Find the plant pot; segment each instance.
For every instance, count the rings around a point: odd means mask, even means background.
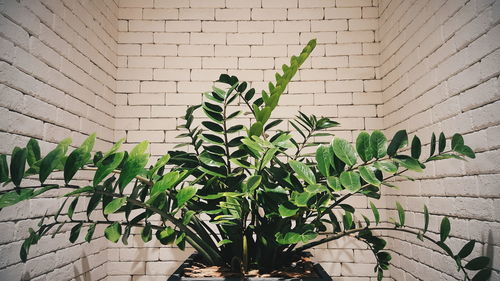
[[[319,263],[315,263],[313,268],[318,277],[312,278],[296,278],[274,277],[247,277],[243,278],[235,277],[228,278],[214,277],[208,277],[196,278],[186,277],[182,276],[184,272],[185,268],[190,267],[195,259],[198,253],[194,253],[184,261],[168,279],[168,281],[243,281],[241,280],[250,281],[313,281],[332,281],[331,277],[327,273],[324,269]]]

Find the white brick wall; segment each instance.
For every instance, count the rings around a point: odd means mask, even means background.
[[[54,147],[54,143],[68,137],[73,138],[75,145],[79,145],[88,134],[97,131],[98,139],[96,149],[105,150],[114,139],[114,130],[118,26],[118,5],[113,1],[54,1],[38,0],[20,1],[8,0],[0,2],[0,109],[1,113],[0,128],[0,153],[10,154],[14,146],[25,146],[30,136],[39,139],[42,149],[46,152]],[[83,244],[81,239],[73,246],[68,240],[70,227],[63,228],[63,232],[54,238],[44,237],[30,252],[30,260],[25,264],[20,263],[19,251],[22,240],[26,238],[28,227],[34,227],[45,213],[54,214],[63,201],[57,197],[62,194],[54,193],[16,207],[3,209],[0,218],[1,232],[0,249],[0,280],[70,280],[74,279],[103,280],[107,277],[107,243],[101,230],[96,230],[96,237],[91,244]],[[32,218],[17,222],[18,217]]]
[[[403,188],[397,191],[390,190],[386,192],[386,206],[394,217],[395,200],[408,206],[411,225],[421,226],[423,221],[422,206],[428,204],[430,212],[437,215],[431,223],[431,230],[437,231],[441,216],[446,215],[452,217],[452,248],[455,252],[468,239],[476,239],[482,243],[476,247],[475,253],[492,255],[494,272],[491,280],[498,280],[499,238],[500,219],[498,215],[500,196],[497,182],[495,192],[491,193],[491,182],[485,182],[480,179],[498,177],[498,142],[487,142],[488,135],[498,135],[499,114],[493,113],[498,106],[499,94],[498,77],[500,72],[498,55],[500,46],[498,18],[500,2],[476,0],[466,1],[380,1],[379,31],[376,35],[380,41],[380,74],[383,92],[383,120],[385,131],[391,135],[401,128],[420,135],[424,143],[428,143],[432,132],[444,131],[450,137],[452,132],[460,132],[476,151],[477,159],[467,162],[437,163],[426,173],[425,178],[411,184],[412,188]],[[388,245],[395,252],[391,276],[397,280],[458,280],[461,275],[457,273],[453,262],[435,249],[409,236],[393,235]],[[360,59],[361,64],[369,61]]]

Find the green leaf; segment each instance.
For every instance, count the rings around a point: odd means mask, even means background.
[[[250,136],[260,136],[262,134],[263,130],[263,123],[259,121],[255,122],[250,128],[249,133]]]
[[[430,156],[434,155],[436,146],[436,136],[433,132],[432,134],[430,144]]]
[[[414,136],[412,140],[411,149],[411,157],[416,159],[420,159],[419,158],[421,154],[421,143],[420,139],[416,136]]]
[[[9,180],[9,170],[6,155],[2,155],[4,154],[0,155],[0,184]]]
[[[70,236],[69,240],[72,244],[73,243],[78,239],[83,223],[79,223],[73,227],[70,232]]]
[[[10,167],[11,179],[13,183],[16,187],[19,187],[22,179],[24,177],[27,152],[25,148],[23,148],[15,147],[12,153]]]
[[[361,132],[358,136],[356,140],[356,150],[361,159],[365,162],[366,162],[370,161],[373,157],[372,151],[370,145],[370,135],[366,132]]]
[[[457,255],[459,257],[462,259],[463,259],[470,255],[472,252],[474,248],[476,241],[474,240],[472,240],[470,241],[464,245],[460,251]]]
[[[481,256],[473,259],[467,263],[464,267],[465,269],[472,270],[480,270],[488,266],[490,262],[490,260],[489,258],[485,256]]]
[[[98,193],[94,193],[91,197],[87,206],[87,210],[86,211],[87,217],[90,217],[91,214],[97,207],[102,198],[102,194]]]
[[[398,150],[406,146],[408,142],[408,136],[406,130],[399,130],[394,136],[389,145],[387,149],[387,154],[392,157],[392,156],[396,155],[397,151]]]
[[[339,138],[335,138],[332,144],[333,150],[335,154],[341,161],[345,163],[349,166],[353,166],[356,162],[356,153],[354,149],[351,144],[347,141],[343,139]]]
[[[79,194],[93,191],[95,189],[91,186],[86,186],[81,188],[80,188],[73,191],[65,194],[64,197],[67,197],[77,195]]]
[[[224,131],[223,127],[220,125],[216,123],[209,121],[203,121],[202,124],[204,126],[208,129],[214,132],[215,132],[219,133]]]
[[[403,227],[405,224],[405,211],[404,209],[399,202],[396,202],[397,212],[398,210],[399,222],[399,226]]]
[[[353,224],[353,217],[351,212],[347,212],[347,210],[343,216],[343,220],[344,230],[347,230],[352,228]]]
[[[64,150],[62,146],[58,145],[55,149],[50,152],[41,160],[39,178],[40,182],[43,184],[44,182],[53,170],[60,164],[61,160],[64,155]]]
[[[203,105],[204,108],[210,111],[217,112],[215,113],[219,113],[223,112],[223,108],[221,106],[206,102],[204,102]]]
[[[286,207],[284,204],[280,204],[278,208],[279,213],[281,217],[289,217],[293,216],[298,212],[299,208],[298,208],[292,204],[286,204]]]
[[[282,122],[284,121],[281,119],[276,119],[278,120],[274,120],[267,124],[264,129],[266,131],[278,125]]]
[[[374,215],[375,221],[376,224],[378,225],[380,221],[380,215],[378,210],[376,206],[371,202],[370,203],[370,207]]]
[[[212,154],[206,151],[203,151],[199,156],[199,161],[208,166],[215,167],[220,167],[225,166],[225,162],[221,156]]]
[[[343,186],[349,191],[354,193],[355,192],[359,191],[361,187],[360,179],[360,175],[356,172],[350,171],[345,171],[341,173],[340,177],[340,181]]]
[[[94,187],[98,185],[101,181],[118,167],[122,161],[124,157],[125,153],[123,152],[119,152],[117,153],[111,154],[97,163],[98,168],[94,176],[93,183]]]
[[[464,145],[458,145],[454,148],[454,152],[455,151],[460,154],[470,158],[473,159],[475,158],[475,154],[473,150],[468,146]]]
[[[370,145],[373,156],[378,159],[383,158],[387,153],[387,140],[384,134],[380,131],[379,130],[375,130],[370,137]]]
[[[171,158],[169,154],[165,154],[167,155],[163,155],[148,172],[148,177],[151,178],[158,170],[166,165],[170,159]]]
[[[443,242],[447,239],[450,233],[451,227],[448,217],[444,217],[441,222],[440,229],[440,241]]]
[[[338,192],[342,190],[343,190],[343,188],[342,186],[339,178],[334,176],[330,176],[328,177],[327,178],[327,183],[328,187],[329,187],[335,191]]]
[[[492,271],[492,269],[490,268],[486,268],[481,270],[470,280],[473,281],[485,281],[490,280],[491,275]]]
[[[374,172],[371,167],[372,166],[360,166],[358,170],[359,170],[360,176],[368,183],[376,186],[380,186],[381,183],[377,178]]]
[[[141,233],[141,239],[146,243],[152,240],[152,228],[150,223],[148,221],[144,227]]]
[[[19,190],[11,191],[7,193],[0,195],[0,209],[3,208],[13,205],[21,201],[31,198],[31,197],[33,193],[33,189],[21,189]]]
[[[196,194],[198,189],[196,187],[192,186],[187,186],[179,190],[179,191],[176,195],[177,203],[177,207],[181,207],[182,206],[188,201]]]
[[[202,138],[208,142],[218,145],[222,145],[224,144],[224,140],[220,137],[212,134],[202,134]]]
[[[245,192],[252,192],[260,185],[262,178],[262,176],[260,175],[254,175],[249,177],[245,186]]]
[[[91,242],[93,235],[94,234],[97,223],[93,223],[95,224],[91,224],[88,229],[87,233],[85,237],[85,241],[89,243]]]
[[[158,193],[163,192],[173,187],[180,177],[180,173],[177,171],[173,171],[164,175],[163,178],[155,183],[154,184],[151,190],[150,196],[152,197],[156,195]]]
[[[110,241],[114,243],[116,243],[119,241],[122,231],[121,225],[117,222],[114,222],[114,223],[110,225],[107,227],[106,228],[104,232],[106,238]]]
[[[444,151],[446,146],[446,138],[444,134],[444,133],[441,132],[439,136],[438,145],[438,152],[440,153]]]
[[[233,243],[234,242],[228,239],[224,239],[220,241],[217,243],[218,248],[219,247],[227,244]]]
[[[204,110],[205,115],[215,122],[217,123],[221,123],[224,119],[222,115],[218,113],[208,110],[204,107],[203,108],[203,112]]]
[[[116,198],[113,200],[108,204],[106,206],[103,212],[104,212],[105,215],[111,214],[115,212],[121,208],[122,206],[126,204],[127,200],[127,198],[126,197],[122,197],[120,198]]]
[[[405,155],[397,155],[399,156],[395,156],[394,160],[400,164],[402,166],[408,169],[414,171],[421,172],[423,171],[422,166],[422,164],[417,160],[409,156]]]
[[[30,167],[33,167],[35,163],[41,159],[41,154],[39,145],[37,140],[31,138],[28,143],[26,149],[27,147],[27,161]]]
[[[331,150],[326,146],[322,145],[317,148],[316,153],[316,159],[317,165],[319,170],[323,176],[328,177],[330,174],[329,169],[330,171],[330,166],[332,165],[333,155],[329,154]]]
[[[305,164],[301,162],[293,160],[290,160],[289,163],[290,166],[295,172],[299,178],[304,180],[305,181],[309,184],[316,184],[316,180],[314,174],[310,168]]]
[[[463,136],[457,133],[453,135],[451,142],[451,147],[454,151],[457,146],[462,146],[464,145],[464,141]]]
[[[429,221],[429,214],[428,209],[426,205],[424,205],[424,228],[423,233],[426,233],[428,229]]]
[[[196,213],[195,211],[190,210],[186,212],[183,216],[182,221],[183,225],[188,225],[190,222],[192,218]]]
[[[242,125],[236,125],[234,126],[233,126],[227,129],[226,132],[227,133],[234,133],[242,130],[245,127]]]
[[[73,215],[77,205],[78,201],[79,198],[77,196],[70,204],[67,211],[67,214],[70,219],[72,219]]]
[[[144,166],[148,163],[149,155],[146,151],[148,147],[149,143],[148,141],[143,141],[134,147],[131,151],[127,159],[126,160],[122,170],[119,177],[118,182],[121,193],[128,183],[129,183],[138,175],[144,170]]]
[[[64,170],[64,178],[66,185],[71,180],[78,170],[84,166],[91,158],[91,152],[95,142],[96,136],[95,134],[91,134],[82,144],[79,148],[75,149],[68,157],[65,163]]]

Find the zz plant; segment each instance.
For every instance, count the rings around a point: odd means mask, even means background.
[[[126,243],[132,228],[140,228],[142,240],[146,243],[155,237],[163,244],[175,244],[182,249],[189,243],[207,264],[230,266],[234,271],[244,273],[251,268],[269,271],[291,262],[292,257],[320,244],[348,236],[366,243],[375,256],[377,264],[374,269],[380,281],[392,257],[385,251],[386,241],[375,232],[380,230],[405,232],[435,244],[456,261],[457,269],[463,272],[464,280],[487,280],[491,272],[489,257],[479,257],[463,262],[473,251],[475,241],[467,242],[457,254],[446,245],[450,230],[449,218],[443,217],[438,235],[428,232],[429,213],[425,205],[423,211],[425,220],[421,229],[405,225],[405,209],[397,202],[398,218],[382,224],[378,209],[370,202],[373,218],[357,216],[348,199],[355,195],[379,200],[382,186],[394,187],[392,179],[404,176],[407,171],[422,172],[428,162],[454,158],[458,159],[475,158],[474,153],[459,134],[453,135],[450,145],[444,134],[432,135],[429,153],[424,157],[421,152],[421,140],[415,135],[408,150],[408,136],[405,130],[396,133],[389,142],[381,131],[359,133],[354,146],[344,139],[334,137],[330,144],[311,141],[316,137],[328,136],[325,130],[339,125],[331,120],[301,113],[290,124],[300,135],[296,139],[287,131],[273,129],[284,120],[270,118],[289,82],[316,46],[315,40],[311,40],[298,57],[293,55],[289,66],[283,65],[283,75],[276,74],[276,82],[257,95],[255,90],[233,76],[222,74],[217,82],[227,85],[226,89],[215,88],[204,94],[204,103],[187,109],[182,127],[186,132],[178,136],[189,140],[178,146],[191,146],[191,152],[170,151],[149,167],[148,141],[141,142],[129,152],[118,152],[122,139],[105,153],[92,152],[95,135],[88,137],[83,144],[67,155],[71,139],[64,140],[42,158],[38,142],[32,138],[24,148],[15,147],[8,162],[6,155],[0,155],[0,182],[14,186],[11,190],[1,191],[0,208],[4,208],[54,189],[67,189],[66,198],[58,212],[42,218],[37,229],[31,229],[20,250],[21,261],[26,261],[30,246],[37,243],[42,236],[59,233],[64,225],[71,225],[69,240],[75,243],[81,236],[90,243],[98,223],[106,225],[104,235],[109,241]],[[229,125],[242,113],[235,105],[245,103],[253,119],[251,126]],[[80,170],[92,170],[94,174],[89,186],[72,185],[74,175]],[[201,109],[208,118],[197,127],[194,123],[194,111]],[[45,182],[54,172],[62,172],[64,184]],[[37,178],[40,184],[35,186],[22,186],[23,178]],[[86,204],[86,217],[74,216],[77,207]],[[315,147],[315,154],[304,153],[305,147]],[[325,238],[317,237],[328,229],[331,233]]]

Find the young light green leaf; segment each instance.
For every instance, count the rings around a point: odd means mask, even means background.
[[[290,166],[295,172],[299,178],[304,180],[305,181],[309,184],[316,184],[316,180],[314,174],[310,168],[305,164],[301,162],[293,160],[290,160],[289,163]]]
[[[440,229],[440,241],[443,242],[447,239],[450,233],[451,227],[448,217],[444,217],[441,222]]]
[[[374,215],[375,223],[378,225],[380,221],[380,215],[378,210],[376,206],[371,202],[370,203],[370,207]]]
[[[263,123],[259,121],[255,122],[250,128],[249,132],[249,136],[260,136],[262,134],[263,130]]]
[[[361,159],[365,162],[365,163],[369,161],[373,158],[373,154],[370,145],[370,135],[366,132],[361,132],[358,136],[356,140],[356,150]]]
[[[126,160],[118,180],[120,191],[121,192],[123,191],[127,184],[131,182],[137,175],[143,171],[144,167],[148,162],[149,158],[149,154],[146,151],[148,147],[149,143],[148,141],[143,141],[134,147]]]
[[[371,134],[370,139],[370,145],[373,156],[378,159],[383,158],[387,153],[387,140],[385,136],[381,131],[377,130],[376,130]]]
[[[329,147],[322,145],[321,145],[317,148],[316,153],[316,160],[318,169],[321,173],[323,176],[328,177],[330,174],[330,167],[332,163],[331,163],[333,159],[333,155],[331,155]]]
[[[421,154],[421,143],[420,139],[416,136],[414,136],[412,140],[411,149],[411,157],[418,160]]]
[[[106,228],[104,232],[106,238],[110,241],[114,243],[117,243],[120,238],[122,231],[121,225],[117,222],[114,222],[114,223],[110,225],[107,227]]]
[[[93,183],[94,187],[98,185],[101,181],[118,167],[122,161],[124,157],[124,152],[120,152],[112,154],[98,162],[97,167],[98,165],[98,168],[94,176]]]
[[[335,154],[341,161],[345,163],[349,166],[353,166],[356,162],[356,153],[354,149],[351,144],[347,141],[343,139],[339,138],[335,138],[332,144],[333,150]]]
[[[396,202],[397,212],[398,210],[399,222],[399,226],[403,227],[405,224],[405,211],[404,209],[399,202]]]
[[[343,190],[343,188],[339,178],[334,176],[331,176],[327,177],[327,185],[336,192]]]
[[[354,193],[358,191],[361,187],[360,179],[360,175],[356,172],[352,171],[345,171],[341,173],[340,177],[340,181],[343,186],[349,191]]]
[[[398,150],[406,146],[408,142],[408,136],[406,130],[399,130],[394,136],[389,145],[387,149],[387,154],[392,157],[392,156],[396,155],[397,151]]]
[[[64,178],[66,185],[71,180],[78,170],[84,166],[91,158],[91,152],[95,142],[96,137],[95,133],[89,136],[82,144],[79,148],[75,149],[68,157],[66,160],[64,168]]]
[[[166,165],[170,159],[170,155],[168,154],[166,154],[162,156],[148,172],[148,177],[151,178],[158,170]]]
[[[292,204],[288,204],[285,206],[284,204],[280,204],[278,208],[278,209],[280,216],[285,217],[289,217],[293,216],[298,212],[299,208],[298,208]]]
[[[217,247],[218,245],[219,247],[227,244],[233,243],[234,242],[228,239],[224,239],[220,241],[217,243]]]
[[[164,175],[162,179],[154,183],[150,193],[151,197],[155,196],[158,193],[163,192],[173,187],[180,177],[180,173],[177,171],[173,171]]]
[[[27,153],[26,149],[24,148],[15,147],[12,153],[10,167],[11,179],[13,183],[16,187],[19,187],[23,177],[24,177],[26,161]]]
[[[361,176],[366,182],[375,186],[380,186],[381,183],[377,178],[374,172],[370,166],[360,166],[359,169],[358,169]]]
[[[196,187],[192,186],[187,186],[179,190],[179,191],[176,195],[177,203],[177,207],[181,207],[182,206],[188,201],[196,194],[198,189]]]
[[[183,225],[188,225],[191,221],[191,220],[196,213],[195,211],[190,210],[188,211],[183,215],[182,220]]]
[[[119,197],[121,198],[116,198],[113,200],[108,204],[106,206],[103,212],[104,212],[105,215],[111,214],[115,212],[121,208],[122,206],[126,204],[127,200],[127,198],[125,197]]]

